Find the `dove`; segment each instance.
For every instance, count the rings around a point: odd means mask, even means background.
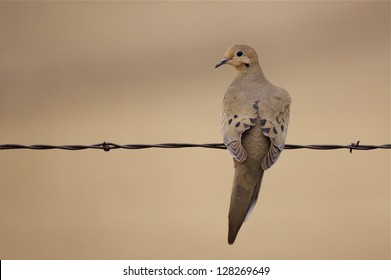
[[[225,64],[236,67],[237,74],[226,91],[223,99],[221,120],[223,141],[233,159],[235,172],[233,182],[228,219],[228,244],[233,244],[243,223],[248,217],[257,202],[264,172],[276,162],[284,148],[288,129],[291,98],[286,90],[273,84],[267,80],[259,64],[257,53],[251,46],[239,44],[230,47],[226,52],[223,59],[215,65],[215,69]]]

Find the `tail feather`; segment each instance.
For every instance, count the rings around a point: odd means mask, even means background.
[[[261,185],[263,177],[263,171],[260,175],[260,178],[258,182],[255,186],[253,194],[249,208],[244,221],[248,221],[247,220],[252,212],[255,206],[259,196]]]
[[[231,196],[231,200],[229,214],[229,220],[228,243],[233,244],[240,229],[243,223],[249,216],[257,201],[259,194],[262,180],[263,176],[263,169],[255,176],[249,180],[248,173],[246,175],[246,170],[242,170],[241,168],[236,168],[234,179],[233,187]]]

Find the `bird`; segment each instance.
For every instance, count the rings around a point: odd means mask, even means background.
[[[276,162],[284,148],[290,117],[290,110],[291,98],[286,90],[271,83],[265,76],[259,64],[258,55],[252,47],[242,44],[237,44],[228,48],[222,60],[216,64],[215,68],[225,65],[230,65],[236,68],[237,74],[226,91],[223,99],[221,121],[223,142],[233,159],[235,172],[233,181],[228,219],[228,244],[233,244],[242,225],[253,209],[258,199],[264,172]]]

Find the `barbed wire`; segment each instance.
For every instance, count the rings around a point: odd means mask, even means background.
[[[225,145],[221,143],[195,144],[187,143],[173,143],[151,144],[128,144],[122,145],[109,142],[98,143],[100,144],[86,145],[54,145],[38,144],[32,145],[10,144],[0,144],[0,150],[30,149],[31,150],[50,150],[55,149],[66,150],[70,150],[74,151],[79,150],[93,149],[102,150],[107,152],[116,149],[137,149],[160,148],[197,148],[220,149],[226,149]],[[386,149],[391,149],[391,144],[377,145],[359,145],[360,141],[348,145],[322,144],[301,145],[295,144],[286,144],[284,149],[291,149],[293,150],[298,149],[327,150],[348,149],[350,153],[354,150],[363,150]]]

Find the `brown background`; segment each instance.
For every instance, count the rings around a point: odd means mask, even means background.
[[[220,142],[220,105],[225,90],[236,73],[231,67],[213,68],[233,43],[247,43],[257,50],[265,73],[272,82],[287,89],[292,97],[291,121],[287,142],[294,144],[349,144],[358,140],[363,144],[382,144],[390,142],[390,10],[389,2],[172,2],[162,3],[98,2],[61,3],[40,2],[0,2],[0,143],[43,144],[91,144],[107,141],[122,143],[188,142],[197,143]],[[390,155],[388,151],[326,151],[286,150],[278,162],[265,176],[259,202],[248,222],[244,225],[234,246],[227,246],[227,215],[233,171],[232,160],[226,151],[199,149],[151,149],[147,150],[81,151],[40,151],[18,150],[0,151],[0,259],[390,259]]]

